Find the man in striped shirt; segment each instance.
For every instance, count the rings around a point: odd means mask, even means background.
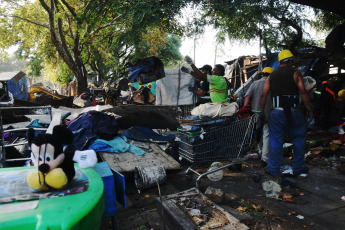
[[[183,66],[181,67],[181,71],[191,74],[194,77],[202,81],[206,81],[209,82],[210,93],[211,101],[212,103],[221,102],[227,102],[228,100],[228,85],[226,79],[222,76],[224,76],[225,70],[224,66],[220,64],[215,65],[215,66],[212,71],[212,75],[207,75],[203,73],[194,65],[193,61],[189,56],[185,56],[185,61],[192,67],[193,71]]]

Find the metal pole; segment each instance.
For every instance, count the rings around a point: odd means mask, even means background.
[[[218,42],[217,44],[216,42],[215,51],[215,56],[214,61],[214,65],[216,65],[217,51]]]
[[[262,63],[261,50],[262,42],[261,44],[262,38],[262,31],[260,28],[259,33],[259,60],[258,69],[258,73],[261,73],[262,69]]]
[[[195,57],[196,51],[195,53],[196,47],[196,37],[194,37],[194,48],[193,46],[194,51],[193,49],[194,55],[194,60],[193,58],[195,64],[196,62],[196,55]]]

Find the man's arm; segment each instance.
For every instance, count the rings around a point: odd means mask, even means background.
[[[202,73],[194,64],[193,60],[187,55],[188,56],[185,56],[184,60],[192,67],[193,71],[189,73],[192,75],[192,76],[203,81],[207,81],[207,75]],[[183,72],[182,68],[186,68],[184,67],[181,68],[181,69]]]
[[[305,89],[305,88],[302,76],[300,72],[298,71],[296,71],[294,75],[294,80],[298,88],[299,92],[300,95],[305,106],[308,111],[311,111],[312,109],[308,93],[307,92]]]
[[[250,86],[247,92],[246,93],[244,101],[244,103],[243,107],[247,106],[248,105],[250,100],[254,93],[253,89],[254,87],[254,83],[255,85],[254,81]]]
[[[195,93],[200,96],[201,96],[201,97],[206,95],[206,92],[200,89],[196,90],[193,92]]]
[[[202,73],[194,64],[189,65],[192,67],[193,71],[191,73],[192,76],[203,81],[207,81],[207,75]]]
[[[268,77],[266,81],[265,85],[263,89],[262,95],[260,101],[260,110],[263,111],[264,111],[266,103],[268,92],[269,94],[270,88],[270,78]]]
[[[244,100],[244,104],[243,107],[247,106],[249,104],[250,96],[248,95],[246,95]]]

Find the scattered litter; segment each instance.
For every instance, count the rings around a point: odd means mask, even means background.
[[[299,219],[302,219],[300,220],[304,219],[304,216],[300,215],[295,216]]]
[[[210,179],[212,181],[218,181],[222,179],[224,174],[224,170],[219,170],[215,172],[208,175],[207,174],[208,179]],[[220,162],[213,162],[211,166],[208,171],[211,171],[218,168],[223,166],[224,165]]]
[[[191,215],[194,216],[199,216],[201,213],[202,212],[198,209],[191,209],[190,212]]]
[[[342,196],[341,198],[344,202],[345,200],[345,196]]]
[[[279,184],[277,182],[273,181],[267,181],[263,183],[262,182],[263,190],[266,191],[266,197],[271,198],[279,199],[277,198],[279,198],[279,194],[278,194],[281,190],[281,188]]]
[[[286,219],[279,217],[273,217],[273,220],[277,220],[276,219],[287,223],[288,221]]]
[[[249,159],[250,158],[255,159],[259,158],[259,154],[257,153],[251,153],[253,154],[248,154],[245,156],[244,157],[245,159]]]
[[[289,216],[294,215],[296,215],[296,212],[294,210],[293,212],[289,212],[288,214]]]
[[[239,202],[240,206],[236,209],[239,210],[241,212],[247,212],[253,215],[260,217],[266,216],[267,214],[260,205],[251,204],[247,201],[243,199],[242,198]]]
[[[288,194],[283,194],[283,201],[286,202],[293,202],[292,195]]]

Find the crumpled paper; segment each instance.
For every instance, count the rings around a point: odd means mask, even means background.
[[[273,181],[267,181],[262,183],[263,190],[266,191],[266,197],[271,198],[279,199],[279,194],[277,193],[281,192],[281,187],[277,182]]]

